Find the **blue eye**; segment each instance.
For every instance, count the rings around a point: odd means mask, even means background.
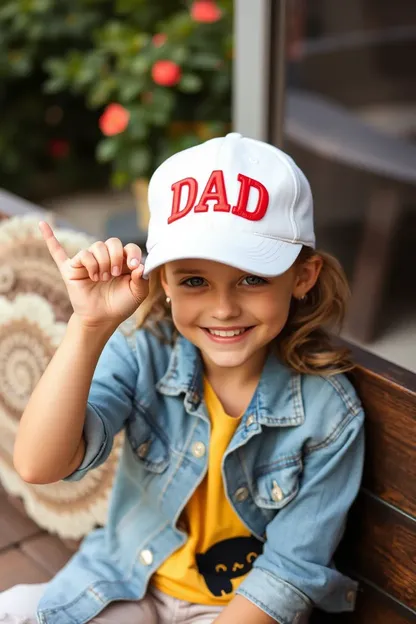
[[[180,284],[191,288],[199,287],[202,286],[205,280],[201,277],[192,277],[185,280]]]
[[[256,286],[265,284],[269,283],[264,278],[257,276],[253,275],[249,275],[244,278],[243,281],[246,281],[248,286]]]

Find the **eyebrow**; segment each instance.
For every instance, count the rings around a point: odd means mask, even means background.
[[[199,275],[206,274],[206,272],[202,270],[190,269],[177,269],[173,271],[173,275],[190,275],[188,274]]]

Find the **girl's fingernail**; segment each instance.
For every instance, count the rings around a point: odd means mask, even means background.
[[[105,272],[102,277],[103,281],[107,281],[109,278],[109,274],[106,272]]]
[[[143,279],[147,281],[149,280],[149,279],[148,275],[144,275],[145,270],[145,266],[144,264],[140,265],[142,266],[142,270],[141,275],[142,279]]]
[[[117,276],[120,275],[120,268],[117,266],[116,266],[112,268],[112,274],[113,276]]]
[[[130,265],[133,266],[138,266],[139,264],[139,260],[135,258],[132,258],[130,261]]]

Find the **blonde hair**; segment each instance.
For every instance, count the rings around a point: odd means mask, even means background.
[[[292,300],[287,321],[282,331],[273,341],[271,346],[284,364],[296,372],[310,374],[328,376],[349,371],[354,367],[349,358],[349,350],[333,344],[330,332],[339,331],[342,325],[350,292],[344,271],[336,258],[325,252],[303,247],[296,262],[297,264],[306,263],[314,256],[322,258],[322,268],[316,284],[309,292],[304,301]],[[170,308],[161,284],[161,269],[156,269],[149,275],[149,295],[136,312],[137,328],[146,328],[163,341],[168,340],[162,326],[167,322],[171,323],[173,332],[170,341],[174,342],[178,334],[173,324]]]

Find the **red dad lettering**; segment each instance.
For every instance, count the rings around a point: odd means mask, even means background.
[[[190,177],[181,180],[173,184],[171,188],[173,192],[173,196],[172,211],[170,216],[168,219],[168,224],[169,224],[183,217],[191,211],[196,199],[198,189],[198,185],[195,179]],[[188,200],[185,207],[180,210],[181,193],[184,186],[188,186]]]
[[[215,200],[216,204],[214,207],[214,211],[218,211],[229,212],[231,207],[227,200],[227,197],[223,172],[221,170],[213,171],[208,181],[197,206],[195,206],[195,212],[207,212],[209,208],[207,202]]]
[[[194,206],[198,190],[198,186],[197,181],[193,178],[186,178],[172,185],[173,196],[172,211],[168,221],[169,224],[185,216],[191,211],[193,206],[196,213],[207,212],[209,208],[208,201],[215,201],[214,211],[229,212],[231,207],[228,202],[223,172],[220,170],[213,171],[205,187],[198,204]],[[237,205],[232,208],[233,214],[252,221],[257,221],[263,218],[267,211],[269,200],[269,195],[265,186],[258,181],[239,173],[237,180],[240,182],[240,190]],[[255,211],[249,212],[247,209],[251,188],[257,189],[259,195],[257,205]],[[180,209],[182,189],[188,185],[188,199],[184,208]]]
[[[265,216],[269,202],[269,194],[265,186],[258,181],[241,174],[239,174],[237,179],[241,184],[237,205],[233,207],[232,212],[238,216],[254,221],[260,220]],[[252,212],[248,212],[247,209],[250,191],[252,187],[258,191],[259,197],[256,209]]]

